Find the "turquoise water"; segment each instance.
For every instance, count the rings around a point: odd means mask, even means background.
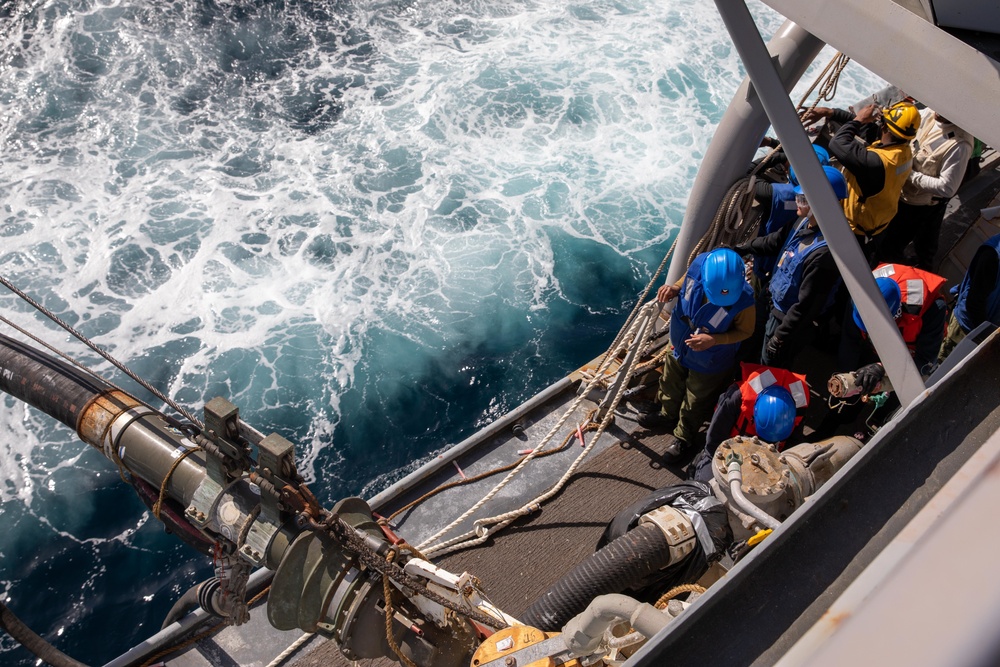
[[[668,1],[546,2],[70,2],[56,0],[3,5],[0,57],[0,194],[0,271],[193,412],[215,395],[227,396],[257,428],[295,441],[303,470],[326,505],[347,494],[370,496],[600,352],[613,336],[673,238],[701,155],[742,73],[712,3]],[[43,415],[6,397],[0,415],[0,595],[32,628],[81,661],[100,665],[156,630],[176,596],[211,573],[207,562],[163,533],[110,463]],[[94,355],[4,294],[3,312],[151,401]],[[846,72],[840,98],[855,100],[877,85],[859,67]],[[0,663],[27,666],[35,660],[3,635]],[[780,23],[756,4],[753,9],[765,34]]]

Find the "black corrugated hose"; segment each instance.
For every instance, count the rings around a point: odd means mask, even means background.
[[[583,611],[593,599],[600,595],[619,592],[638,587],[651,575],[670,564],[669,548],[662,530],[653,524],[645,523],[636,527],[589,556],[558,581],[526,610],[520,620],[527,625],[546,631],[558,631],[572,618]]]
[[[30,629],[5,605],[0,601],[0,626],[26,649],[46,663],[55,667],[86,667],[85,665],[64,654]]]

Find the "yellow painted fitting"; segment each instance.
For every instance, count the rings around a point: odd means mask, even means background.
[[[754,535],[747,540],[747,546],[755,546],[761,542],[770,535],[774,531],[771,529],[765,529],[759,531]]]
[[[477,667],[505,657],[516,651],[558,635],[560,633],[548,633],[529,626],[522,626],[509,627],[499,630],[484,641],[476,651],[470,664],[473,667]],[[556,667],[556,661],[552,658],[544,658],[519,667]],[[575,659],[568,662],[558,664],[562,667],[579,667],[579,662]]]

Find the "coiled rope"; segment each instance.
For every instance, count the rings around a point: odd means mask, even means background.
[[[801,111],[813,110],[822,101],[829,101],[835,98],[840,76],[851,58],[838,51],[816,78],[813,83],[804,94],[796,107]],[[816,99],[807,110],[804,105],[807,98],[822,82],[822,85]]]
[[[418,548],[428,554],[441,555],[484,543],[488,538],[520,517],[530,514],[559,492],[594,447],[607,427],[614,420],[614,412],[628,386],[628,382],[622,382],[593,438],[558,481],[549,490],[515,510],[490,517],[476,520],[472,530],[446,541],[435,544],[438,539],[452,530],[481,508],[512,480],[552,438],[563,426],[594,386],[599,382],[615,355],[628,348],[629,344],[638,345],[641,349],[647,344],[660,310],[658,304],[650,303],[645,306],[645,313],[629,329],[623,342],[613,354],[607,356],[595,376],[588,384],[585,390],[578,393],[577,397],[555,425],[536,447],[499,483],[481,499],[450,524],[420,544]],[[625,373],[629,378],[640,355],[636,355],[631,367],[619,369],[619,373]]]

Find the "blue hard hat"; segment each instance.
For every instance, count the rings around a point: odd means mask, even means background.
[[[820,146],[813,144],[812,147],[821,165],[826,166],[830,165],[829,154],[827,150]],[[789,166],[789,182],[793,185],[800,185],[794,171],[794,167]]]
[[[823,169],[830,184],[838,200],[842,200],[846,198],[848,193],[847,183],[842,173],[836,168],[826,164]]]
[[[898,319],[901,314],[901,293],[898,285],[895,281],[888,277],[880,277],[876,279],[876,283],[886,303],[890,313],[894,319]],[[868,332],[863,322],[856,305],[854,305],[852,314],[853,320],[862,332]]]
[[[754,420],[756,432],[759,438],[770,443],[778,443],[789,437],[795,427],[796,407],[793,397],[787,389],[779,385],[771,385],[766,388],[758,395],[754,407]]]
[[[834,167],[826,164],[823,169],[830,184],[838,200],[844,200],[847,196],[847,183],[842,173]],[[793,189],[794,194],[805,194],[800,184],[796,185]]]
[[[745,280],[745,267],[742,258],[733,250],[726,248],[719,248],[708,253],[703,263],[701,271],[701,279],[705,294],[710,303],[719,306],[731,306],[739,299]]]

